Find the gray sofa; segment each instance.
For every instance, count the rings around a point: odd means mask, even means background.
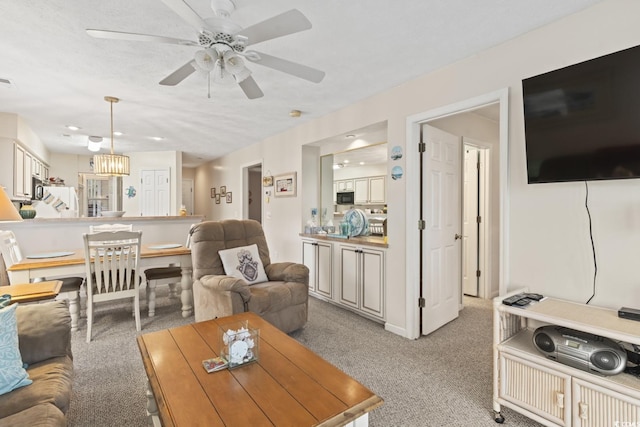
[[[23,363],[28,364],[27,372],[33,383],[0,396],[0,427],[9,426],[67,426],[66,413],[69,408],[71,398],[73,367],[71,347],[71,322],[69,310],[65,301],[54,301],[37,304],[18,305],[16,312],[20,351]]]
[[[196,321],[202,321],[248,311],[256,313],[285,333],[292,332],[306,325],[308,313],[308,292],[309,270],[305,265],[289,262],[271,263],[265,235],[259,222],[252,220],[224,220],[202,222],[193,226],[191,230],[190,246],[192,251],[194,312]],[[245,280],[226,275],[218,251],[256,244],[268,281],[249,285]]]

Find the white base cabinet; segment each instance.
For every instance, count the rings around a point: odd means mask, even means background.
[[[384,323],[385,317],[385,250],[362,245],[348,244],[304,237],[302,241],[302,248],[303,262],[310,270],[309,288],[310,295],[314,296],[348,309],[373,320]]]
[[[548,324],[562,326],[629,343],[640,344],[640,324],[630,320],[617,318],[617,311],[548,298],[524,308],[503,305],[501,300],[514,293],[494,299],[494,409],[497,423],[505,421],[500,412],[502,404],[548,426],[600,427],[640,425],[640,379],[625,373],[609,376],[588,372],[548,359],[538,352],[533,343],[533,333],[537,327]]]
[[[333,293],[332,279],[333,275],[333,247],[331,243],[320,242],[316,240],[305,240],[302,241],[303,249],[303,264],[309,268],[309,290],[310,294],[327,298],[333,298]]]
[[[339,302],[369,315],[384,319],[384,252],[364,247],[351,245],[339,244],[340,271],[339,284]]]

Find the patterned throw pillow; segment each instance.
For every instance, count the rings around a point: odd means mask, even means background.
[[[257,245],[254,244],[249,246],[239,247],[219,251],[219,255],[223,264],[226,275],[244,279],[249,285],[269,281],[259,255]]]
[[[19,344],[16,315],[15,312],[18,304],[14,304],[7,307],[0,309],[0,395],[7,393],[17,388],[28,385],[32,383],[24,367],[19,349]]]

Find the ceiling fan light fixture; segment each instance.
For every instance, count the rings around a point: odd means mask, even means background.
[[[111,138],[111,150],[110,154],[98,154],[94,155],[94,172],[99,175],[116,176],[128,176],[130,173],[130,166],[129,157],[124,155],[114,154],[114,142],[113,119],[113,104],[119,102],[119,98],[107,96],[103,99],[110,103]]]
[[[217,52],[213,49],[206,49],[204,50],[200,50],[195,53],[195,60],[196,64],[202,71],[209,72],[214,71],[218,57]]]

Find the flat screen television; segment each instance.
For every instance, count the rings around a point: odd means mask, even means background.
[[[640,46],[638,46],[522,80],[523,93],[528,183],[538,183],[634,178],[640,177]]]

